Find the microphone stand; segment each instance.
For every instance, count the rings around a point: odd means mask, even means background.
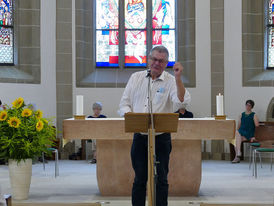
[[[151,185],[152,189],[152,202],[150,206],[156,206],[156,193],[157,175],[157,164],[160,163],[156,161],[155,144],[155,134],[154,121],[152,105],[151,90],[151,72],[149,69],[146,77],[148,77],[148,112],[150,116],[151,124],[150,123],[151,129],[152,141],[151,143],[148,136],[148,155],[152,155],[150,154],[152,148],[153,156],[152,154],[153,172],[153,185]],[[148,175],[150,175],[149,173]],[[149,184],[151,184],[150,182]],[[151,162],[150,163],[151,165]]]

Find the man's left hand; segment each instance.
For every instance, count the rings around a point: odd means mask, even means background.
[[[175,77],[181,77],[182,71],[183,71],[183,67],[181,63],[180,62],[176,62],[173,67],[173,69]]]

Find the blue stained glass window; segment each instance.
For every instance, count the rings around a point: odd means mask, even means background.
[[[118,67],[118,55],[118,43],[119,45],[118,38],[118,31],[114,30],[106,31],[104,30],[100,31],[100,30],[96,32],[96,46],[97,50],[96,57],[96,66],[99,67]]]
[[[124,6],[123,10],[119,10],[119,0],[96,0],[96,67],[117,67],[121,66],[128,67],[143,67],[147,66],[147,49],[152,49],[147,46],[148,33],[152,35],[152,47],[159,45],[163,45],[167,47],[169,51],[170,60],[167,66],[173,66],[176,60],[175,51],[175,0],[124,0]],[[124,19],[122,27],[122,34],[118,36],[119,25],[119,17],[123,11]],[[122,52],[124,59],[122,59],[123,65],[119,65],[119,57],[122,50],[118,48],[122,48],[125,50]],[[151,12],[152,19],[147,19],[147,12]],[[147,6],[148,2],[151,6],[151,11],[147,11]],[[119,37],[124,39],[124,41],[119,41]],[[150,21],[148,25],[146,23]]]
[[[14,60],[13,35],[14,37],[13,28],[13,1],[11,0],[0,0],[0,64],[13,64]]]

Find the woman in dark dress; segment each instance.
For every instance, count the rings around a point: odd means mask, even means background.
[[[255,141],[255,136],[254,138],[255,131],[255,127],[258,127],[259,125],[259,121],[257,115],[252,110],[255,104],[253,100],[247,100],[245,105],[246,109],[240,116],[238,126],[236,133],[236,144],[235,151],[236,155],[234,161],[233,159],[232,163],[238,163],[240,162],[241,150],[241,143],[244,141],[248,141],[252,142]]]

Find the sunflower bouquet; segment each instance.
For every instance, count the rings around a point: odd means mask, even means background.
[[[41,156],[42,152],[48,153],[47,147],[53,146],[56,134],[56,131],[52,123],[49,119],[43,118],[43,114],[41,110],[34,110],[32,105],[26,105],[23,98],[21,96],[13,102],[11,107],[7,106],[5,110],[0,111],[0,158],[17,160],[19,162],[23,160],[36,157]]]

